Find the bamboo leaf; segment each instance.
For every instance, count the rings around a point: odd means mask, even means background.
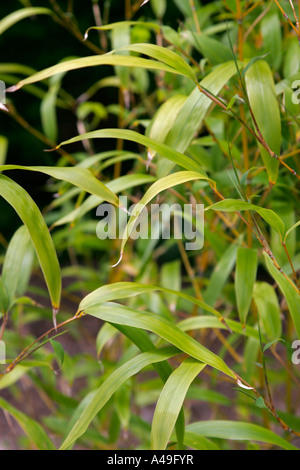
[[[251,303],[253,290],[257,272],[257,267],[258,261],[257,250],[241,247],[237,251],[237,260],[235,282],[235,289],[238,309],[240,321],[245,325],[247,317]]]
[[[159,286],[152,286],[129,282],[117,282],[119,283],[110,284],[103,286],[87,295],[79,304],[78,311],[82,311],[92,306],[101,302],[105,302],[129,298],[135,296],[156,291],[160,291],[170,295],[179,297],[187,300],[208,312],[213,314],[218,317],[218,321],[222,321],[222,317],[220,313],[212,307],[204,302],[193,297],[181,291],[177,291]]]
[[[282,292],[286,299],[290,313],[292,317],[298,338],[300,338],[300,314],[299,316],[300,308],[300,296],[297,292],[296,285],[294,289],[294,287],[273,264],[268,255],[264,253],[264,255],[267,267],[271,275],[276,282],[279,286]]]
[[[55,446],[41,426],[35,421],[31,419],[23,413],[18,410],[8,403],[4,399],[0,398],[0,407],[4,410],[8,412],[18,423],[30,440],[35,446],[39,450],[55,450]]]
[[[222,323],[216,318],[209,315],[203,316],[197,316],[190,318],[188,318],[178,323],[177,322],[177,327],[184,331],[190,331],[200,329],[213,328],[222,329],[226,330],[226,325]],[[226,319],[226,323],[231,330],[235,333],[259,340],[258,330],[256,328],[246,325],[244,329],[242,324],[234,320]],[[265,337],[262,338],[265,339]]]
[[[12,92],[18,90],[24,86],[44,80],[58,74],[94,66],[106,65],[132,67],[139,67],[147,69],[164,71],[186,76],[195,80],[195,75],[193,71],[189,66],[179,55],[158,46],[147,44],[135,44],[118,49],[102,55],[90,56],[71,60],[60,63],[48,68],[22,80],[8,90]],[[157,60],[146,59],[134,56],[120,55],[116,54],[124,51],[134,51],[157,58]]]
[[[262,324],[264,330],[268,338],[280,338],[282,331],[281,314],[280,307],[276,293],[272,285],[264,282],[259,282],[261,283],[256,283],[254,287],[253,298],[256,304]]]
[[[258,425],[246,422],[222,421],[215,420],[213,421],[206,421],[194,423],[188,426],[186,431],[195,433],[205,437],[210,437],[233,440],[254,441],[263,442],[278,446],[286,450],[298,450],[297,448],[273,432]]]
[[[212,105],[212,101],[196,87],[190,94],[184,102],[164,143],[179,152],[185,152],[195,136],[200,130],[203,124],[203,121]],[[219,65],[200,82],[200,86],[204,88],[216,96],[225,85],[236,73],[235,62],[231,61],[224,64]],[[171,171],[175,165],[169,161],[163,160],[159,161],[158,172],[159,177],[163,177]]]
[[[86,139],[107,138],[112,138],[135,142],[155,151],[166,158],[188,170],[197,171],[203,175],[204,175],[203,171],[200,166],[189,157],[171,148],[164,144],[161,144],[150,138],[131,130],[121,129],[105,129],[103,130],[98,130],[83,134],[63,142],[56,147],[56,149],[62,146],[78,142]]]
[[[151,438],[151,449],[156,450],[164,450],[168,443],[189,387],[198,374],[204,369],[205,365],[193,359],[187,359],[171,374],[164,387],[161,393],[156,406],[152,423]]]
[[[243,211],[248,210],[257,212],[267,223],[277,231],[282,238],[284,237],[285,229],[284,224],[280,217],[273,211],[269,209],[262,208],[256,205],[247,202],[242,200],[230,199],[226,199],[212,205],[204,210],[214,210],[224,212],[228,212]]]
[[[190,356],[219,370],[229,376],[235,379],[235,373],[225,364],[223,360],[203,346],[195,340],[183,332],[170,322],[163,317],[150,313],[145,313],[131,309],[115,303],[110,302],[93,306],[85,309],[85,313],[113,324],[124,325],[151,331],[186,353]]]
[[[209,284],[205,291],[203,295],[204,299],[208,304],[213,306],[217,300],[231,272],[234,267],[236,260],[236,256],[238,248],[238,244],[232,244],[225,252],[215,267],[212,275],[210,279]]]
[[[281,141],[281,123],[279,107],[277,100],[274,82],[271,70],[267,62],[261,60],[254,63],[248,70],[245,76],[247,91],[250,104],[253,113],[259,129],[262,135],[269,147],[276,155],[280,155]],[[278,173],[279,163],[276,159],[272,158],[266,150],[261,147],[261,154],[269,176],[269,180],[272,184],[276,183]]]
[[[45,14],[46,15],[53,15],[53,13],[50,9],[46,8],[38,7],[31,7],[27,8],[21,9],[15,11],[4,18],[0,21],[0,35],[2,34],[11,27],[15,24],[22,20],[33,16]]]
[[[0,175],[0,194],[16,211],[27,228],[41,266],[49,292],[53,307],[56,312],[59,308],[61,291],[61,274],[55,248],[47,227],[43,218],[37,206],[25,190],[16,183],[4,175]]]
[[[9,306],[14,298],[22,272],[22,262],[26,253],[30,240],[29,234],[27,229],[25,226],[21,226],[15,233],[11,240],[7,249],[3,265],[2,274],[3,283],[5,287],[8,294]]]
[[[116,195],[100,181],[87,169],[78,167],[53,167],[35,166],[35,167],[15,165],[0,165],[0,171],[14,170],[18,169],[44,173],[50,176],[70,183],[115,205],[119,205],[119,201]]]
[[[107,402],[117,389],[131,377],[147,366],[159,362],[164,361],[173,356],[178,354],[177,348],[166,348],[161,350],[157,350],[150,352],[143,353],[131,360],[127,362],[117,369],[110,375],[96,392],[83,410],[80,416],[61,446],[61,450],[66,449],[84,433],[93,419]]]

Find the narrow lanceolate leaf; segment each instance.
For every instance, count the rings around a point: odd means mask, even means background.
[[[164,450],[168,443],[189,387],[198,374],[204,369],[205,365],[193,359],[186,359],[170,376],[165,385],[161,393],[155,409],[152,425],[151,436],[151,450]]]
[[[247,317],[251,303],[254,284],[256,279],[258,258],[257,254],[257,250],[241,247],[237,251],[237,258],[235,282],[235,289],[238,309],[240,321],[245,325]]]
[[[205,302],[212,306],[214,305],[222,291],[223,288],[236,262],[236,257],[238,246],[237,244],[232,244],[225,252],[215,267],[212,275],[209,282],[208,286],[203,295]]]
[[[174,150],[168,146],[157,142],[156,141],[134,131],[123,129],[105,129],[103,130],[98,130],[83,134],[63,142],[59,145],[56,149],[64,145],[75,143],[87,139],[108,138],[112,138],[135,142],[153,150],[178,165],[188,170],[197,171],[204,175],[203,171],[200,166],[189,157],[181,153]]]
[[[103,55],[90,56],[71,60],[63,62],[48,68],[20,81],[16,86],[11,87],[8,91],[16,91],[24,86],[44,80],[58,74],[89,67],[105,65],[132,67],[138,67],[153,70],[158,70],[187,76],[195,81],[195,75],[192,70],[184,60],[178,55],[158,46],[147,44],[137,44],[135,45],[127,46]],[[159,60],[146,59],[134,56],[126,55],[117,55],[117,52],[130,51],[135,51],[151,56]],[[147,50],[143,51],[145,46],[147,46]]]
[[[216,421],[207,421],[197,422],[187,426],[187,431],[203,436],[231,440],[255,441],[267,443],[278,446],[286,450],[298,450],[297,448],[273,432],[258,425],[246,422],[222,421],[214,420]]]
[[[203,121],[213,103],[207,96],[199,91],[197,86],[186,99],[177,115],[174,123],[168,134],[164,143],[179,152],[185,152],[195,136],[199,131],[203,125]],[[203,87],[211,93],[217,95],[225,85],[236,73],[236,68],[235,63],[231,61],[217,67],[200,82],[200,86]],[[165,176],[173,169],[174,163],[163,159],[158,166],[158,174],[160,177]]]
[[[194,81],[197,81],[196,74],[186,61],[178,54],[164,47],[147,43],[141,44],[135,44],[123,47],[112,53],[125,50],[136,52],[146,55],[163,63],[169,67],[174,69],[178,73],[187,77]]]
[[[23,430],[29,439],[34,445],[38,450],[56,450],[54,445],[44,430],[39,424],[39,423],[31,419],[26,415],[12,406],[12,405],[5,401],[4,399],[0,398],[0,407],[8,413],[17,421],[19,425]]]
[[[102,199],[115,205],[119,205],[118,197],[100,181],[87,169],[78,167],[54,167],[36,166],[32,167],[15,165],[0,165],[0,171],[15,170],[25,170],[37,172],[41,172],[57,179],[68,182],[88,192],[97,196]]]
[[[281,125],[280,112],[276,94],[274,82],[271,70],[267,62],[261,60],[254,63],[248,70],[245,76],[248,98],[257,125],[265,141],[269,147],[276,155],[280,155],[281,141]],[[279,163],[276,159],[270,156],[266,149],[261,148],[262,157],[267,170],[270,183],[275,184],[277,179]]]
[[[145,174],[139,174],[135,173],[133,174],[125,175],[110,181],[106,185],[109,190],[117,194],[127,189],[154,182],[156,178],[151,175]],[[105,200],[94,195],[90,195],[82,204],[82,205],[75,209],[71,212],[54,223],[53,226],[56,226],[74,222],[75,220],[80,219],[84,215],[101,204]]]
[[[282,331],[281,313],[278,299],[274,288],[270,283],[260,282],[255,284],[253,294],[253,298],[255,302],[264,331],[269,339],[277,339],[281,337]]]
[[[224,212],[230,212],[243,211],[248,210],[257,212],[270,226],[274,228],[281,237],[283,239],[285,231],[285,227],[283,222],[281,218],[273,211],[269,209],[262,208],[260,207],[242,200],[228,199],[219,202],[208,207],[204,210],[212,210]]]
[[[27,228],[32,242],[34,246],[47,285],[54,310],[58,310],[60,302],[61,288],[61,274],[56,252],[51,236],[43,218],[38,208],[35,203],[24,189],[5,175],[0,175],[0,194],[15,210]]]
[[[43,14],[46,15],[52,15],[53,13],[50,9],[46,8],[38,7],[28,7],[30,8],[25,8],[17,10],[7,16],[0,21],[0,35],[2,34],[11,27],[15,24],[24,19],[30,17]]]
[[[298,337],[300,340],[300,296],[297,292],[296,286],[293,286],[274,265],[267,254],[264,254],[267,267],[269,271],[273,278],[279,286],[287,302],[288,306],[296,331]]]
[[[220,313],[212,307],[204,302],[189,295],[181,291],[177,291],[159,286],[152,286],[129,282],[119,282],[117,283],[105,285],[87,295],[80,303],[79,306],[78,311],[82,311],[94,305],[99,303],[129,298],[135,296],[141,295],[144,293],[148,293],[158,291],[185,299],[196,305],[206,311],[215,315],[218,319],[222,321],[222,317]]]
[[[296,228],[300,226],[300,221],[299,221],[295,224],[288,230],[287,231],[284,238],[284,242],[285,244],[288,237]]]
[[[117,29],[120,27],[125,26],[141,26],[153,30],[157,33],[159,32],[161,28],[159,24],[151,22],[135,21],[119,21],[121,22],[117,22],[102,26],[93,26],[87,29],[86,33],[85,34],[85,39],[87,39],[88,35],[91,30],[98,30],[105,31]]]
[[[136,311],[115,303],[110,302],[103,304],[95,305],[89,308],[85,309],[85,313],[113,324],[125,325],[150,331],[156,334],[190,356],[202,362],[207,364],[216,369],[235,379],[235,373],[226,365],[224,361],[178,328],[172,323],[161,316],[147,312],[147,313]]]
[[[201,329],[226,329],[225,324],[221,323],[218,319],[212,316],[208,315],[201,316],[196,316],[188,318],[180,322],[175,325],[183,331],[189,331]],[[253,327],[247,325],[244,329],[242,324],[234,320],[226,319],[226,322],[229,328],[235,333],[259,340],[259,335],[258,330]],[[262,335],[264,340],[266,339],[264,335]]]
[[[2,277],[3,283],[8,294],[9,304],[13,301],[22,272],[22,263],[30,241],[29,233],[25,226],[21,226],[15,233],[11,240],[7,249],[3,265],[2,273]]]
[[[152,364],[164,361],[178,354],[178,350],[175,348],[167,348],[144,353],[127,362],[117,369],[110,375],[96,392],[91,400],[84,409],[68,435],[62,445],[61,450],[66,449],[84,433],[93,419],[120,386],[126,382],[131,377],[146,367]]]

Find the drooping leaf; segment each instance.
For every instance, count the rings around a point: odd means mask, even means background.
[[[258,258],[257,254],[257,250],[241,247],[237,251],[237,258],[235,282],[235,290],[236,294],[239,317],[243,325],[245,324],[251,303],[254,284],[256,279]]]
[[[256,304],[263,328],[267,336],[272,339],[280,338],[282,331],[281,314],[279,302],[275,291],[272,285],[264,282],[260,282],[255,284],[253,295],[254,300]]]
[[[223,372],[230,377],[235,378],[234,372],[225,364],[223,360],[186,334],[179,329],[173,324],[161,316],[150,313],[146,313],[134,310],[112,302],[95,305],[84,310],[88,314],[113,324],[132,326],[153,332],[190,356]]]
[[[161,393],[155,409],[152,423],[151,438],[151,448],[154,450],[164,450],[168,443],[184,400],[188,389],[190,385],[197,375],[204,369],[205,365],[193,359],[187,359],[172,373],[165,385]]]
[[[294,288],[292,281],[289,282],[284,276],[274,265],[267,254],[264,254],[265,259],[267,267],[270,273],[279,286],[287,302],[290,313],[296,330],[298,338],[300,338],[300,314],[299,316],[300,308],[300,295],[297,291],[296,286]]]
[[[6,411],[15,419],[26,434],[29,439],[34,445],[38,450],[55,450],[55,446],[39,423],[31,419],[26,415],[22,412],[18,410],[6,401],[0,397],[0,408]]]
[[[27,228],[47,284],[53,307],[55,311],[59,309],[61,290],[61,274],[56,252],[51,236],[44,220],[37,206],[25,190],[19,185],[4,175],[0,175],[0,194],[15,210]]]
[[[93,396],[92,399],[83,410],[81,414],[68,435],[61,446],[61,450],[66,449],[84,433],[93,419],[118,388],[130,378],[148,365],[165,360],[177,354],[178,354],[176,348],[165,348],[167,349],[158,350],[151,352],[144,353],[127,362],[113,372],[100,387]]]
[[[10,242],[6,253],[3,265],[2,274],[2,280],[8,294],[9,305],[13,301],[18,285],[20,278],[22,274],[22,262],[26,253],[27,248],[30,241],[28,230],[25,226],[21,226],[15,233]]]
[[[283,238],[285,230],[284,224],[280,217],[273,211],[269,209],[262,208],[256,205],[247,202],[242,200],[232,199],[226,199],[212,205],[204,210],[214,210],[224,212],[230,212],[243,211],[248,210],[257,212],[267,223],[277,231],[282,238]]]
[[[246,422],[224,421],[212,420],[214,421],[206,421],[194,423],[188,426],[187,427],[188,432],[192,432],[207,437],[212,437],[229,440],[255,441],[268,443],[282,448],[286,450],[298,450],[297,448],[273,432],[258,425]]]
[[[281,141],[281,123],[279,107],[277,100],[273,76],[269,66],[263,59],[254,63],[248,70],[245,76],[248,97],[252,111],[258,127],[262,135],[269,147],[276,155],[280,155]],[[279,163],[276,159],[271,157],[267,150],[260,146],[263,160],[268,172],[269,180],[272,184],[276,183],[278,173]]]
[[[7,16],[0,21],[0,35],[2,34],[11,27],[15,24],[24,19],[30,17],[37,15],[53,15],[53,13],[50,9],[46,8],[38,7],[28,7],[30,8],[25,8],[17,10]]]

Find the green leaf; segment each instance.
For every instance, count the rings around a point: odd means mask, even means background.
[[[179,74],[183,75],[189,78],[195,82],[197,79],[196,74],[186,61],[182,57],[176,53],[164,47],[146,43],[141,44],[135,44],[123,47],[122,47],[112,53],[125,50],[137,52],[142,54],[147,55],[163,63],[170,68],[171,68]]]
[[[236,260],[236,256],[238,248],[238,244],[232,244],[225,252],[215,267],[207,288],[205,290],[203,295],[204,299],[208,304],[213,306],[216,302],[235,264]]]
[[[92,306],[84,310],[86,314],[91,315],[113,324],[124,325],[151,331],[172,344],[190,356],[219,370],[229,376],[235,379],[235,373],[225,364],[223,360],[189,336],[163,317],[147,312],[147,313],[136,311],[115,303],[110,302]]]
[[[37,73],[29,77],[22,80],[8,90],[12,92],[18,90],[24,86],[44,80],[58,74],[89,67],[104,65],[135,67],[139,67],[147,69],[158,70],[186,76],[194,81],[196,80],[196,75],[186,62],[177,54],[162,47],[149,44],[137,44],[124,47],[105,54],[85,57],[62,62]],[[134,56],[126,55],[117,55],[117,52],[132,51],[138,52],[150,56],[158,60],[146,59]]]
[[[205,95],[199,91],[197,86],[190,94],[184,102],[164,143],[179,152],[185,152],[195,136],[199,131],[203,125],[203,121],[212,105],[212,101]],[[232,61],[218,66],[201,81],[200,85],[211,93],[217,95],[225,85],[236,73],[236,64]],[[163,160],[159,161],[158,172],[159,177],[163,177],[171,171],[175,164],[169,161]]]
[[[0,135],[0,165],[4,164],[6,159],[8,148],[8,139],[4,136]]]
[[[229,48],[220,42],[220,41],[210,37],[205,34],[200,34],[192,32],[187,32],[189,40],[194,46],[197,49],[202,53],[203,57],[208,59],[213,65],[220,64],[227,62],[232,60],[232,54]]]
[[[7,402],[4,399],[0,398],[0,407],[4,410],[8,412],[18,423],[30,440],[35,446],[39,450],[55,450],[55,446],[41,426],[35,421],[31,419],[23,413],[15,408]]]
[[[102,130],[98,130],[83,134],[63,142],[59,145],[56,149],[62,146],[78,142],[86,139],[105,138],[112,138],[135,142],[149,148],[182,167],[191,171],[197,171],[203,175],[204,175],[203,171],[200,166],[189,157],[181,153],[176,151],[164,144],[161,144],[152,139],[134,131],[125,129],[106,129]]]
[[[136,374],[144,368],[151,364],[163,361],[179,353],[175,348],[166,348],[164,349],[143,353],[131,360],[127,362],[113,372],[105,381],[93,396],[84,409],[61,446],[61,450],[66,449],[84,433],[93,419],[107,402],[119,387],[127,381],[131,377]]]
[[[9,306],[9,300],[8,293],[3,282],[3,280],[1,276],[0,278],[0,312],[3,316],[8,310]]]
[[[168,289],[161,286],[156,286],[146,285],[130,282],[117,282],[119,283],[110,284],[103,286],[87,295],[79,304],[78,311],[82,311],[98,303],[128,298],[146,293],[157,291],[161,291],[167,294],[185,299],[206,311],[213,314],[218,317],[218,321],[222,320],[221,314],[216,310],[204,302],[193,297],[181,291],[176,291],[172,289]]]
[[[246,422],[222,421],[215,420],[213,421],[206,421],[194,423],[188,426],[186,431],[191,432],[207,437],[211,437],[229,440],[256,441],[272,444],[287,450],[298,450],[297,448],[273,432],[258,425]]]
[[[292,232],[300,225],[300,221],[299,221],[296,223],[288,230],[287,231],[284,237],[284,243],[286,243],[287,238],[291,233]]]
[[[226,199],[212,205],[204,210],[212,210],[224,212],[230,212],[243,211],[248,210],[257,212],[267,223],[277,231],[282,238],[284,237],[285,229],[284,224],[280,217],[273,211],[269,209],[262,208],[256,205],[247,202],[242,200],[230,199]]]
[[[30,17],[43,14],[48,15],[53,15],[53,12],[47,8],[37,7],[28,7],[30,8],[26,8],[18,10],[17,10],[7,16],[0,21],[0,35],[2,34],[11,27],[18,22],[29,17]]]
[[[263,349],[263,352],[267,351],[271,346],[281,341],[282,342],[286,342],[283,339],[279,338],[280,339],[276,339],[266,344]]]
[[[270,66],[278,70],[280,67],[282,59],[282,53],[283,49],[282,45],[281,28],[281,22],[279,16],[277,12],[272,11],[262,18],[261,25],[261,33],[263,38],[264,44],[264,48],[268,56],[267,62],[269,62]]]
[[[222,329],[226,329],[226,325],[220,322],[217,318],[207,315],[203,316],[197,316],[185,319],[178,323],[177,326],[179,328],[183,331],[188,331],[200,329],[213,328]],[[226,319],[226,323],[231,330],[236,333],[242,335],[259,340],[259,335],[257,329],[247,325],[244,329],[242,324],[234,320]]]
[[[50,342],[52,346],[58,361],[58,362],[61,368],[62,367],[64,360],[64,350],[62,346],[58,341],[51,339]]]
[[[22,274],[22,263],[28,247],[30,242],[29,232],[25,226],[21,226],[15,233],[11,240],[7,249],[3,265],[2,274],[3,283],[8,294],[9,305],[11,304],[15,296],[20,278]]]
[[[107,323],[102,326],[102,327],[99,332],[96,339],[97,355],[99,358],[100,356],[102,351],[106,343],[111,340],[118,334],[118,330],[113,326],[108,323]]]
[[[271,70],[267,62],[261,60],[254,63],[245,75],[246,85],[249,102],[257,124],[262,135],[269,147],[276,155],[280,155],[281,143],[281,123],[279,105],[277,100],[274,82]],[[269,180],[272,184],[275,184],[278,176],[279,161],[271,157],[267,151],[260,146],[263,160],[268,172]]]
[[[87,29],[86,34],[85,32],[85,37],[87,40],[88,35],[91,30],[96,30],[101,31],[118,29],[123,26],[140,26],[154,30],[157,34],[160,30],[160,25],[156,23],[151,22],[137,21],[122,21],[118,22],[112,23],[106,25],[100,26],[93,26]]]
[[[190,448],[197,450],[220,450],[220,448],[214,443],[208,439],[195,433],[189,432],[185,432],[184,440],[184,444]]]
[[[268,338],[280,338],[282,331],[281,315],[281,311],[278,299],[275,291],[272,285],[264,282],[260,282],[255,284],[253,295],[253,298],[256,304],[263,328]]]
[[[25,190],[16,183],[4,175],[0,175],[0,194],[15,210],[27,228],[38,258],[48,288],[54,311],[59,309],[61,290],[61,276],[60,269],[55,248],[47,227],[43,218],[37,206]]]
[[[87,169],[78,167],[52,167],[36,166],[32,167],[28,166],[12,165],[0,165],[0,171],[15,170],[25,170],[44,173],[50,176],[70,183],[74,185],[111,203],[115,205],[119,205],[119,201],[116,195],[111,191]]]
[[[299,316],[300,308],[300,296],[297,292],[296,285],[294,289],[292,281],[289,282],[283,275],[274,265],[267,254],[265,252],[264,255],[267,267],[271,275],[276,282],[279,286],[282,292],[286,299],[290,313],[292,317],[298,338],[300,338],[300,314]]]
[[[255,406],[261,409],[265,409],[268,410],[267,406],[265,404],[263,397],[260,396],[255,402]]]
[[[251,303],[253,290],[257,272],[257,267],[258,261],[257,250],[241,247],[237,250],[237,258],[235,282],[235,289],[238,309],[240,321],[245,325]]]
[[[185,398],[187,392],[190,385],[199,373],[204,369],[205,365],[198,362],[192,359],[187,359],[171,374],[164,387],[161,393],[155,409],[152,425],[151,436],[151,450],[163,450],[166,448]]]
[[[164,288],[174,290],[180,293],[181,287],[181,263],[177,260],[169,263],[165,263],[162,267],[161,272],[161,284]],[[171,311],[174,312],[176,308],[177,300],[177,295],[173,294],[165,293],[164,297],[165,297]]]

